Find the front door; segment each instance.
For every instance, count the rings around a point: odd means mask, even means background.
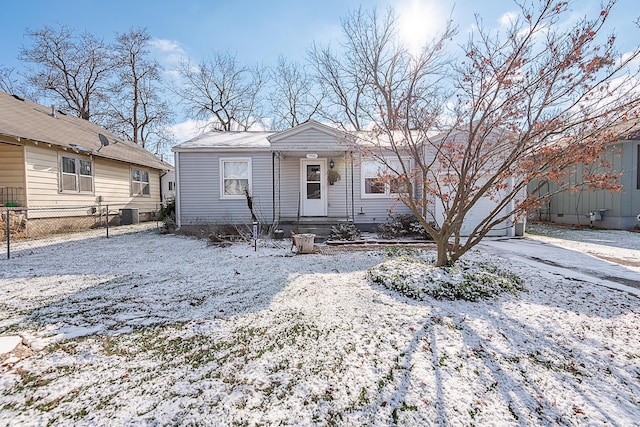
[[[326,159],[312,159],[314,160],[303,159],[301,163],[301,214],[304,216],[327,216],[326,176]]]

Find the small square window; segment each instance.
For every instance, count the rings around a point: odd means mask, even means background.
[[[93,192],[93,181],[92,162],[89,160],[80,159],[73,157],[61,156],[60,188],[62,192]]]
[[[149,173],[147,171],[136,169],[131,169],[131,192],[133,196],[144,195],[150,195]]]
[[[389,197],[400,192],[400,184],[398,179],[392,177],[396,174],[391,169],[400,170],[400,164],[398,160],[386,160],[386,164],[376,161],[363,161],[361,165],[362,191],[362,197]]]
[[[251,164],[250,159],[221,159],[221,198],[243,198],[245,195],[245,191],[251,191]]]

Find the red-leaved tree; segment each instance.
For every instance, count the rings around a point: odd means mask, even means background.
[[[504,32],[488,30],[478,16],[476,29],[462,48],[462,59],[448,61],[455,56],[455,47],[446,43],[454,33],[450,26],[418,55],[411,55],[398,39],[392,11],[382,20],[373,12],[355,12],[342,22],[345,38],[342,53],[317,55],[317,66],[327,89],[335,91],[331,99],[350,103],[340,108],[349,112],[348,123],[353,125],[355,117],[367,126],[361,126],[364,143],[356,145],[365,156],[373,156],[386,165],[389,172],[380,177],[399,186],[398,197],[416,216],[438,247],[438,266],[453,263],[493,229],[508,227],[541,202],[536,191],[526,194],[527,186],[553,181],[562,189],[577,185],[618,190],[617,174],[605,171],[588,174],[585,182],[569,184],[566,178],[577,164],[597,165],[603,151],[626,131],[639,115],[638,67],[632,68],[640,53],[639,48],[623,54],[616,51],[615,36],[605,35],[607,19],[615,1],[609,1],[597,16],[572,21],[570,1],[542,0],[532,5],[518,2],[520,13]],[[480,220],[469,224],[469,213],[482,202],[487,210]]]

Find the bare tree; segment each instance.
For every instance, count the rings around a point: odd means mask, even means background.
[[[188,114],[197,119],[206,121],[211,128],[224,131],[237,130],[246,130],[257,123],[262,119],[261,92],[265,84],[266,70],[261,66],[250,67],[239,64],[235,56],[230,53],[218,53],[194,66],[188,61],[182,61],[177,70],[181,81],[174,84],[172,91],[182,100]]]
[[[274,116],[272,128],[280,130],[296,126],[313,118],[318,113],[325,94],[318,88],[314,87],[313,77],[306,71],[304,67],[294,62],[288,62],[284,57],[280,56],[271,76],[273,88],[268,98]]]
[[[116,75],[110,88],[111,96],[109,100],[110,109],[107,127],[115,133],[157,154],[171,140],[172,136],[168,128],[172,115],[168,102],[161,98],[162,93],[161,82],[161,67],[156,61],[149,58],[149,43],[151,38],[146,29],[132,30],[127,33],[117,35],[116,43],[114,47],[114,59],[116,63]]]
[[[438,245],[438,265],[453,263],[496,227],[510,226],[515,217],[522,216],[539,202],[537,194],[524,195],[528,183],[548,180],[562,183],[576,163],[594,164],[606,147],[620,136],[620,123],[639,115],[640,95],[636,89],[638,73],[628,67],[640,54],[638,49],[623,56],[615,52],[615,36],[604,37],[605,22],[616,0],[611,0],[595,18],[579,20],[568,30],[557,23],[569,19],[570,2],[541,0],[534,6],[520,5],[520,18],[514,19],[505,35],[487,30],[477,17],[477,29],[463,48],[464,59],[442,74],[444,41],[449,38],[450,29],[426,46],[419,58],[408,57],[395,35],[392,18],[379,22],[374,15],[354,14],[343,25],[350,75],[363,74],[364,89],[358,88],[359,108],[374,125],[366,137],[369,143],[364,154],[372,155],[387,164],[389,172],[380,177],[397,185],[399,199],[408,206]],[[461,231],[470,211],[486,200],[493,201],[492,207],[465,237]],[[584,185],[616,190],[616,173],[592,173]],[[340,84],[345,93],[353,93],[353,85]],[[438,91],[438,87],[451,87],[451,96]],[[435,129],[449,129],[435,135]],[[357,111],[351,98],[351,110]]]
[[[33,46],[21,48],[20,59],[30,64],[28,68],[27,82],[34,88],[59,101],[62,109],[67,110],[84,119],[95,119],[104,112],[103,103],[106,96],[106,84],[114,67],[109,48],[103,41],[86,32],[77,36],[67,27],[61,26],[57,29],[46,26],[40,30],[28,30],[27,34],[33,39]]]
[[[18,84],[15,74],[15,69],[7,67],[0,66],[0,90],[7,93],[12,94],[18,94],[17,90]]]

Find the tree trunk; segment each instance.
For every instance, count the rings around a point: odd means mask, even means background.
[[[436,266],[439,267],[445,266],[449,263],[448,254],[448,238],[440,238],[436,240],[437,250],[437,261]]]

